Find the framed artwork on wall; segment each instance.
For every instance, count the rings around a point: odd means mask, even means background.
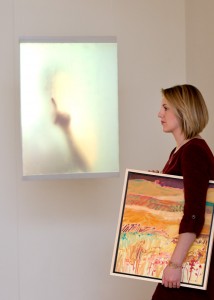
[[[29,37],[23,37],[19,39],[20,61],[20,102],[21,124],[23,179],[53,178],[84,178],[117,176],[119,172],[119,133],[118,110],[118,73],[117,50],[117,37],[66,37],[62,38],[52,37],[33,38]]]
[[[183,214],[184,198],[182,177],[156,173],[127,169],[126,171],[123,191],[120,211],[111,268],[111,275],[119,276],[157,282],[161,282],[162,273],[168,262],[175,247],[178,237],[179,224]],[[182,266],[182,286],[200,289],[206,289],[207,284],[213,243],[214,227],[213,223],[214,207],[214,181],[210,181],[207,194],[205,220],[204,226],[200,235],[195,241],[190,249],[186,258]]]

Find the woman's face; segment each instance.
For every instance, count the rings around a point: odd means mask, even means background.
[[[163,131],[167,133],[173,133],[175,136],[176,134],[177,133],[181,134],[181,125],[179,120],[175,113],[175,111],[173,107],[167,100],[165,97],[163,97],[161,106],[158,116],[161,120],[162,128],[163,126]]]

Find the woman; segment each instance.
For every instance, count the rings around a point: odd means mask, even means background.
[[[163,169],[163,173],[167,174],[183,176],[185,204],[183,217],[180,224],[178,242],[172,255],[168,265],[164,270],[162,280],[162,284],[159,283],[151,300],[191,300],[214,300],[214,253],[212,256],[207,290],[194,289],[180,286],[182,271],[182,264],[189,249],[194,241],[199,235],[202,229],[204,222],[206,196],[209,180],[214,180],[214,158],[212,153],[205,140],[201,138],[200,134],[207,124],[208,120],[208,111],[204,100],[200,92],[195,86],[185,84],[162,90],[163,97],[160,111],[158,116],[161,120],[164,132],[172,133],[176,142],[176,146],[171,153],[168,161]]]

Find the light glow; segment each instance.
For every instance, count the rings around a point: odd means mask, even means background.
[[[115,173],[119,172],[118,100],[117,48],[117,42],[76,42],[69,41],[61,42],[20,41],[20,76],[21,110],[22,147],[23,167],[23,177],[71,175],[76,178],[79,174],[88,176]]]

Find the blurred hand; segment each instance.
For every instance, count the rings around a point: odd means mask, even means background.
[[[57,107],[57,105],[54,99],[55,98],[51,98],[52,103],[54,108],[54,115],[55,113],[54,123],[58,125],[64,130],[68,130],[70,123],[71,119],[69,114],[68,113],[60,112]]]

